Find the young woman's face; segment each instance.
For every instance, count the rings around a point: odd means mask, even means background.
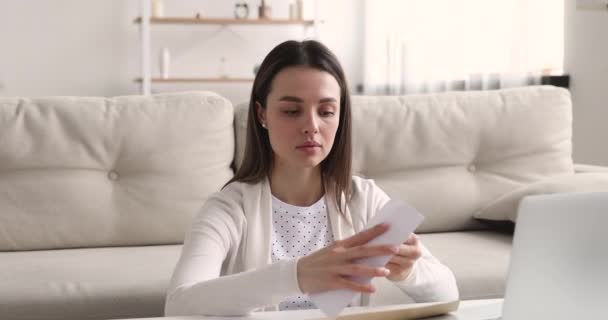
[[[267,101],[266,109],[262,109],[258,103],[257,108],[259,120],[266,125],[274,155],[274,160],[277,165],[300,168],[313,168],[319,165],[327,156],[331,150],[339,124],[340,106],[340,87],[336,79],[329,73],[305,66],[295,66],[283,69],[273,79]]]

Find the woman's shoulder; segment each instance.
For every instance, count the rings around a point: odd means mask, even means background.
[[[383,203],[388,199],[387,195],[376,183],[373,179],[365,178],[353,175],[352,180],[351,196],[350,198],[351,202],[356,202],[360,201],[369,202],[375,202],[379,201]]]
[[[363,215],[358,218],[362,218],[363,225],[365,225],[377,211],[387,203],[390,198],[388,196],[376,183],[373,179],[365,178],[357,176],[352,176],[352,192],[349,201],[349,206],[351,209],[351,213],[358,215]],[[356,216],[353,221],[358,221]]]
[[[237,193],[242,193],[244,182],[236,181],[231,181],[220,189],[216,194],[223,194],[227,195]]]
[[[250,198],[259,194],[263,188],[263,181],[256,182],[252,182],[232,181],[224,186],[222,189],[212,194],[209,199],[215,199],[234,202],[242,205],[246,198]]]
[[[259,183],[250,183],[238,181],[232,181],[224,186],[218,191],[212,194],[209,199],[215,199],[235,202],[238,203],[242,203],[244,195],[250,189]]]
[[[198,213],[196,220],[208,220],[214,217],[223,219],[228,218],[237,221],[242,220],[244,215],[243,211],[244,195],[244,182],[231,182],[218,191],[211,194],[205,201]]]
[[[373,179],[361,177],[359,176],[353,175],[352,178],[352,188],[353,196],[356,194],[365,194],[371,192],[376,192],[379,190],[381,190],[377,185]]]

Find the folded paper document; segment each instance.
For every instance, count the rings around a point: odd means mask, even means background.
[[[396,245],[401,244],[406,241],[408,237],[417,227],[422,222],[424,218],[417,210],[402,201],[392,199],[368,222],[366,228],[372,227],[380,223],[387,223],[390,227],[386,232],[367,243],[371,245],[386,244]],[[336,317],[353,299],[358,294],[354,291],[346,289],[342,289],[313,294],[309,296],[310,300],[329,317]],[[359,260],[358,262],[367,265],[375,267],[382,267],[390,260],[391,256],[379,256]],[[354,280],[363,283],[367,283],[371,282],[371,278],[353,277]]]

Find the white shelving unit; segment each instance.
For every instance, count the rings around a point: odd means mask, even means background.
[[[320,21],[318,18],[318,0],[314,0],[314,19],[308,20],[276,19],[247,19],[213,18],[175,17],[152,17],[150,0],[140,0],[140,8],[141,16],[136,18],[133,22],[140,25],[141,65],[141,77],[134,80],[141,84],[141,95],[150,95],[151,89],[153,83],[211,83],[216,82],[233,83],[252,82],[253,78],[208,77],[194,78],[152,78],[151,71],[151,27],[153,24],[164,25],[218,25],[229,27],[232,25],[249,25],[253,26],[268,25],[286,26],[291,25],[302,26],[306,29],[313,28],[313,39],[318,39]]]

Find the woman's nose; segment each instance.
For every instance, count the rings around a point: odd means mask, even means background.
[[[316,116],[317,115],[310,115],[306,117],[303,129],[304,134],[314,134],[318,133],[318,122],[319,122]]]

